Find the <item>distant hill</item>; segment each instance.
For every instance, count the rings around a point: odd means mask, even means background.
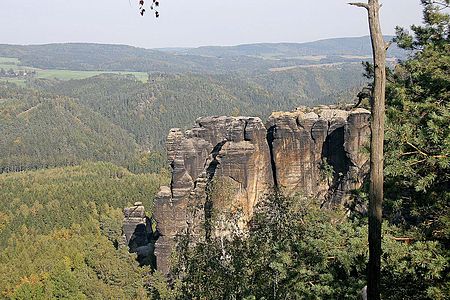
[[[265,120],[272,111],[291,109],[298,106],[350,102],[365,83],[360,62],[370,56],[370,43],[367,37],[357,38],[334,39],[302,44],[257,44],[228,47],[203,47],[192,49],[174,49],[152,50],[120,45],[84,44],[58,44],[23,46],[0,45],[0,68],[38,68],[38,76],[23,78],[0,77],[0,172],[16,171],[78,164],[84,161],[107,161],[125,167],[134,172],[158,172],[165,167],[165,158],[161,153],[169,128],[189,128],[197,117],[209,115],[240,115],[259,116]],[[142,72],[138,81],[133,75],[112,74],[107,72],[135,72]],[[16,81],[20,86],[9,83]]]
[[[129,76],[106,74],[82,80],[57,81],[37,80],[32,83],[34,88],[53,94],[64,95],[74,99],[79,104],[94,111],[131,134],[139,145],[145,149],[163,149],[166,136],[170,128],[177,127],[183,128],[191,126],[197,117],[209,115],[251,115],[266,118],[273,110],[287,110],[300,105],[313,105],[334,103],[339,100],[344,101],[351,101],[364,81],[361,75],[362,67],[358,64],[331,67],[310,68],[297,68],[284,71],[265,72],[255,76],[229,75],[171,74],[151,74],[147,83],[143,83]]]
[[[96,161],[108,161],[127,166],[137,154],[138,146],[130,135],[123,129],[112,123],[102,115],[79,104],[67,97],[9,87],[0,83],[0,143],[0,173],[7,171],[17,171],[47,167],[78,164],[85,160]]]
[[[207,46],[195,48],[165,48],[160,50],[181,55],[197,55],[215,57],[242,56],[251,56],[256,57],[278,59],[297,58],[312,56],[372,56],[372,51],[370,37],[367,35],[362,37],[354,37],[326,39],[312,42],[302,43],[268,43],[246,44],[234,46]],[[388,52],[388,57],[395,57],[399,58],[405,55],[404,51],[393,45]],[[392,40],[393,36],[385,36],[385,40]]]
[[[211,47],[160,49],[146,49],[121,45],[72,43],[22,46],[18,45],[0,45],[0,57],[18,58],[21,65],[45,69],[56,69],[98,71],[120,71],[176,73],[187,72],[216,74],[234,72],[253,73],[275,68],[282,68],[300,65],[359,62],[371,56],[371,49],[369,37],[361,37],[357,38],[344,38],[330,39],[307,43],[268,43],[241,45],[228,47]],[[404,57],[405,53],[393,46],[389,52],[389,56],[395,58]]]

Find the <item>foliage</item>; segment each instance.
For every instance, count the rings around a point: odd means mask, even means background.
[[[109,160],[124,165],[132,158],[133,152],[137,152],[137,146],[124,130],[110,123],[100,115],[86,109],[66,97],[61,97],[25,90],[4,88],[4,86],[0,86],[3,101],[0,105],[0,133],[2,137],[0,144],[0,152],[2,156],[0,160],[0,171],[19,170],[52,166],[75,164],[85,160]]]
[[[387,112],[388,122],[386,149],[387,155],[386,159],[387,201],[386,214],[392,222],[415,230],[418,239],[438,240],[449,249],[450,233],[450,193],[448,189],[450,182],[450,76],[448,71],[450,67],[450,16],[442,8],[442,4],[448,7],[449,1],[435,1],[423,0],[425,25],[411,27],[415,35],[410,35],[406,30],[399,28],[397,40],[401,46],[407,49],[415,49],[409,59],[399,64],[394,71],[391,82],[388,86],[388,108]]]
[[[446,299],[450,293],[449,263],[450,259],[450,193],[448,189],[450,176],[450,135],[450,75],[448,71],[450,67],[450,21],[448,0],[422,0],[424,19],[424,24],[411,26],[413,34],[398,26],[395,41],[402,49],[410,50],[408,59],[402,61],[392,70],[388,70],[387,98],[387,123],[385,147],[385,203],[383,213],[390,224],[398,227],[397,236],[402,236],[405,241],[412,242],[412,247],[397,248],[396,253],[404,256],[397,265],[390,258],[386,262],[390,268],[383,275],[387,281],[399,283],[403,294],[392,295],[393,299]],[[373,67],[369,64],[365,64],[367,77],[373,76]],[[384,286],[386,292],[392,286]],[[431,260],[429,256],[439,254]],[[385,243],[384,248],[392,246]],[[440,266],[432,266],[435,262]],[[433,270],[440,270],[436,274]],[[429,267],[424,266],[429,263]]]
[[[0,45],[0,56],[21,58],[1,58],[0,64],[10,67],[31,68],[23,65],[30,65],[47,68],[48,77],[69,75],[70,72],[88,72],[92,75],[99,70],[137,70],[136,66],[145,66],[146,57],[152,62],[147,82],[143,82],[130,75],[102,74],[88,79],[72,80],[42,79],[40,70],[34,79],[16,79],[20,87],[4,81],[0,81],[0,133],[4,138],[0,140],[0,173],[78,164],[84,161],[106,161],[123,166],[136,173],[158,172],[166,167],[163,151],[167,133],[172,127],[188,128],[197,117],[208,115],[251,115],[266,118],[273,110],[289,110],[299,105],[325,104],[350,99],[351,90],[363,84],[360,74],[360,67],[351,63],[310,68],[299,67],[284,69],[286,61],[280,65],[277,60],[267,60],[248,57],[248,50],[238,50],[240,57],[212,58],[196,55],[174,55],[169,53],[123,46],[82,44],[57,44],[38,46],[22,46]],[[316,51],[317,47],[311,44],[305,48],[291,45],[292,51]],[[353,51],[363,40],[345,41]],[[336,51],[335,41],[331,41],[327,46],[331,52]],[[155,73],[159,65],[168,67],[160,69],[172,74]],[[60,74],[57,68],[72,69]],[[204,59],[208,60],[208,70],[204,69]],[[281,52],[284,48],[272,45]],[[235,65],[231,69],[228,65],[231,61]],[[184,74],[173,74],[177,69]],[[197,70],[204,75],[191,73]],[[260,70],[252,73],[244,70]]]
[[[365,277],[367,258],[367,226],[364,220],[349,221],[344,210],[323,210],[319,208],[320,204],[308,199],[300,197],[288,198],[276,193],[259,204],[246,235],[236,233],[227,239],[222,238],[220,231],[211,240],[202,240],[192,244],[189,235],[182,236],[179,241],[172,276],[173,284],[165,284],[158,278],[154,279],[151,291],[156,299],[358,299],[360,290],[365,284]],[[446,291],[445,270],[448,265],[443,249],[434,242],[424,242],[409,244],[396,240],[394,237],[402,233],[399,229],[385,224],[383,246],[385,253],[383,257],[383,299],[404,299],[405,295],[410,299],[443,299]]]
[[[0,142],[0,172],[16,171],[79,164],[84,161],[108,161],[127,167],[135,173],[152,172],[158,173],[166,166],[165,158],[158,152],[141,151],[133,136],[120,127],[110,122],[107,118],[72,99],[65,96],[59,96],[54,93],[41,92],[15,86],[14,84],[0,83],[0,134],[2,138]]]
[[[128,253],[128,249],[118,246],[121,244],[122,208],[138,201],[143,202],[150,211],[153,198],[161,184],[166,184],[166,179],[158,175],[134,175],[125,169],[106,163],[90,163],[79,166],[0,175],[0,246],[2,250],[0,256],[0,297],[14,299],[49,299],[53,298],[80,299],[146,299],[144,287],[149,269],[139,267],[134,256]]]
[[[106,206],[121,209],[137,201],[141,202],[150,210],[152,206],[152,199],[158,190],[159,186],[167,183],[168,178],[157,174],[150,174],[134,175],[125,169],[108,163],[87,163],[79,166],[20,173],[9,173],[0,175],[0,211],[7,215],[7,221],[3,228],[0,243],[4,245],[12,233],[23,225],[45,234],[56,228],[69,228],[73,222],[80,224],[94,214],[101,215]]]
[[[192,126],[193,120],[205,115],[230,115],[237,111],[242,115],[251,115],[266,118],[273,110],[290,110],[294,107],[302,105],[323,104],[335,102],[336,98],[349,99],[348,90],[363,84],[360,74],[360,66],[350,65],[337,68],[298,69],[281,72],[266,72],[253,76],[235,75],[157,74],[150,74],[146,84],[129,77],[110,74],[82,80],[59,81],[35,80],[31,83],[34,88],[49,93],[63,95],[76,99],[77,103],[100,114],[111,122],[132,134],[137,143],[145,149],[154,150],[162,150],[167,133],[173,127],[186,128]]]

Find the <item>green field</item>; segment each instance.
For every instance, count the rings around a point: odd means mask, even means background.
[[[16,58],[2,57],[0,57],[0,65],[5,64],[12,65],[10,64],[14,65],[17,65],[19,62],[20,61]]]
[[[54,78],[62,80],[83,79],[95,76],[101,74],[110,73],[126,75],[134,75],[139,81],[146,82],[148,77],[147,73],[141,72],[116,72],[94,71],[83,71],[61,70],[47,70],[35,69],[37,73],[37,78],[52,79]]]
[[[19,61],[17,58],[1,57],[0,58],[0,68],[7,70],[11,68],[15,69],[19,63]]]
[[[16,58],[0,57],[0,68],[7,70],[11,68],[14,70],[33,70],[37,72],[36,78],[50,79],[69,80],[73,79],[75,80],[79,79],[83,79],[95,76],[101,74],[109,73],[127,75],[133,75],[139,80],[143,82],[147,82],[148,77],[147,73],[143,72],[133,72],[119,71],[115,72],[111,71],[79,71],[69,70],[47,69],[39,69],[26,66],[19,66],[20,61]],[[0,80],[12,82],[22,84],[25,82],[25,79],[13,78],[0,78]]]

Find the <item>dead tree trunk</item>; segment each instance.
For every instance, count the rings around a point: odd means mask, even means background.
[[[371,106],[371,123],[370,178],[369,205],[369,258],[367,279],[368,283],[367,288],[367,295],[369,300],[380,300],[381,265],[381,255],[382,253],[381,244],[382,204],[383,198],[383,185],[384,181],[383,172],[384,119],[385,112],[386,62],[386,51],[388,47],[383,38],[379,18],[379,11],[381,7],[378,0],[368,0],[368,3],[348,3],[351,5],[366,8],[368,15],[368,19],[373,52],[374,74],[374,82]]]

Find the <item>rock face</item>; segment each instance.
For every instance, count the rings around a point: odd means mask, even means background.
[[[368,168],[368,156],[361,150],[367,142],[370,135],[369,119],[371,114],[366,110],[360,109],[349,111],[324,106],[311,109],[307,108],[300,108],[292,112],[273,113],[270,117],[268,124],[268,138],[272,153],[275,183],[277,187],[289,194],[296,192],[309,196],[318,197],[330,203],[335,204],[340,202],[346,193],[360,186]]]
[[[190,223],[195,233],[195,227],[207,215],[213,213],[240,213],[241,217],[239,221],[243,223],[248,220],[258,199],[273,188],[274,183],[272,174],[270,153],[266,138],[267,130],[259,118],[235,117],[207,117],[198,119],[195,126],[190,130],[183,133],[180,129],[172,129],[167,139],[167,153],[172,172],[171,187],[163,187],[157,197],[155,204],[154,216],[158,223],[158,230],[161,235],[156,244],[157,265],[159,270],[167,273],[167,260],[161,258],[172,250],[173,240],[176,233],[185,230]]]
[[[154,217],[157,221],[157,228],[160,236],[155,245],[155,254],[157,258],[157,268],[164,273],[168,273],[168,258],[173,248],[176,235],[188,228],[193,235],[217,234],[198,225],[214,216],[233,216],[243,228],[253,215],[253,209],[261,197],[277,187],[289,194],[298,192],[323,199],[324,204],[331,205],[341,202],[347,192],[360,186],[368,168],[367,164],[368,158],[361,150],[370,136],[369,119],[370,115],[368,111],[361,109],[347,111],[329,107],[319,107],[314,109],[300,108],[292,112],[273,113],[266,126],[259,118],[245,117],[211,117],[199,118],[192,129],[184,132],[179,129],[171,129],[167,139],[167,153],[172,172],[171,187],[162,187],[155,201]]]
[[[154,235],[152,231],[152,226],[150,218],[147,217],[145,213],[145,209],[141,202],[137,202],[131,207],[124,208],[123,233],[123,238],[131,253],[137,253],[137,259],[141,265],[148,264],[152,264],[154,248]]]

